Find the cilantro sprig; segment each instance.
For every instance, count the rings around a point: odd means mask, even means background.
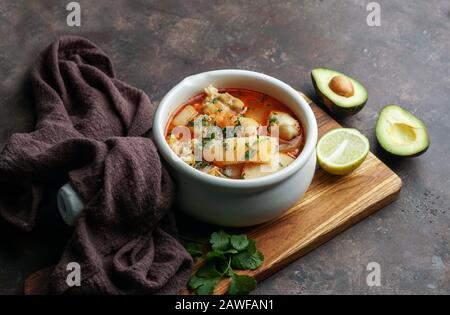
[[[262,264],[264,260],[263,254],[256,249],[256,242],[245,235],[231,235],[223,231],[212,233],[209,242],[210,246],[209,250],[206,254],[206,260],[202,265],[190,279],[188,283],[189,290],[201,295],[205,295],[212,294],[220,281],[225,278],[230,278],[230,284],[228,290],[228,294],[233,295],[244,295],[255,289],[257,282],[253,277],[245,275],[236,274],[234,270],[253,270],[259,268]],[[204,246],[193,243],[189,243],[186,248],[193,257],[202,255]]]

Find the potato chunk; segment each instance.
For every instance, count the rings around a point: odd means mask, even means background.
[[[276,151],[278,144],[278,139],[265,136],[255,136],[253,137],[235,137],[222,140],[211,140],[204,149],[203,155],[206,160],[220,167],[229,165],[233,165],[247,163],[268,163],[271,157]]]
[[[289,114],[283,112],[271,111],[268,117],[268,125],[271,127],[275,126],[279,127],[279,137],[285,140],[290,140],[296,137],[300,134],[300,125],[298,121]]]
[[[243,117],[239,117],[238,120],[240,125],[242,129],[238,132],[238,136],[255,136],[257,135],[258,127],[260,126],[258,122],[251,118]]]
[[[284,153],[280,153],[278,154],[274,154],[271,159],[270,163],[264,164],[246,164],[243,168],[241,177],[244,179],[253,179],[263,177],[274,173],[286,167],[292,163],[295,159]]]
[[[195,118],[198,114],[198,113],[193,106],[189,105],[187,105],[174,117],[173,122],[174,126],[187,126],[190,121]]]

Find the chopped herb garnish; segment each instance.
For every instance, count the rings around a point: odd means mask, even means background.
[[[234,136],[239,136],[239,134],[241,134],[244,130],[245,129],[241,126],[236,126],[234,129],[233,137]]]
[[[253,149],[249,149],[249,150],[245,152],[245,160],[249,160],[255,156],[256,152],[257,151]]]
[[[217,98],[212,98],[211,102],[212,104],[216,104],[217,102]]]
[[[199,161],[194,164],[194,168],[198,169],[199,170],[207,167],[211,165],[210,164],[206,162],[202,161]]]
[[[272,114],[269,120],[269,124],[270,126],[278,124],[278,118],[276,113]]]
[[[192,120],[188,122],[188,127],[194,127],[194,121]]]
[[[279,165],[282,169],[284,166],[280,161]]]
[[[202,145],[203,147],[207,147],[211,142],[212,139],[210,138],[203,138],[202,141]]]

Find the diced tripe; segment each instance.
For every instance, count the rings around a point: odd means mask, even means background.
[[[195,159],[194,155],[192,151],[192,141],[181,141],[177,139],[174,135],[171,135],[168,139],[168,143],[171,148],[175,154],[179,156],[182,160],[188,164],[192,165],[193,164]]]
[[[232,111],[238,112],[242,111],[244,108],[244,103],[238,98],[232,96],[231,94],[227,93],[219,93],[219,94],[218,98],[231,108]]]
[[[269,175],[282,169],[286,167],[292,163],[295,159],[284,153],[279,153],[273,155],[270,163],[264,164],[248,164],[244,165],[241,178],[246,179],[253,179],[263,177]]]
[[[222,140],[212,140],[203,151],[204,157],[207,161],[212,161],[214,165],[221,167],[223,166],[247,163],[268,163],[276,150],[278,143],[278,139],[265,136],[255,136],[253,137],[243,137],[241,138],[235,137]]]
[[[290,140],[299,135],[300,133],[300,125],[298,121],[290,115],[283,112],[271,111],[268,117],[268,124],[270,127],[277,126],[279,127],[279,137],[285,140]]]
[[[187,105],[174,117],[173,121],[173,125],[176,126],[187,126],[190,121],[195,118],[198,114],[198,113],[193,106],[189,105]]]
[[[224,110],[224,111],[231,110],[237,113],[242,111],[244,108],[244,103],[240,99],[233,96],[228,93],[219,93],[217,88],[210,85],[209,87],[205,88],[205,92],[207,96],[203,102],[203,109],[206,113],[211,114],[216,112]]]

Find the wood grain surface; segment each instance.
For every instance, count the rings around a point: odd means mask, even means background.
[[[331,176],[319,168],[316,172],[312,184],[303,198],[282,216],[264,224],[254,227],[241,230],[257,241],[257,247],[265,256],[264,264],[258,269],[241,273],[252,275],[259,281],[263,280],[288,264],[329,240],[339,233],[396,199],[401,189],[402,183],[401,179],[370,152],[368,157],[360,167],[349,175],[343,177]],[[47,281],[51,268],[38,271],[26,279],[24,286],[24,294],[45,294],[48,290]],[[311,106],[316,116],[319,128],[319,137],[330,130],[341,126],[305,96],[305,98]],[[215,294],[222,294],[226,293],[229,281],[225,280],[216,289]],[[203,257],[196,261],[197,266],[202,263]],[[182,294],[190,294],[185,289]],[[205,229],[205,238],[209,235]]]

